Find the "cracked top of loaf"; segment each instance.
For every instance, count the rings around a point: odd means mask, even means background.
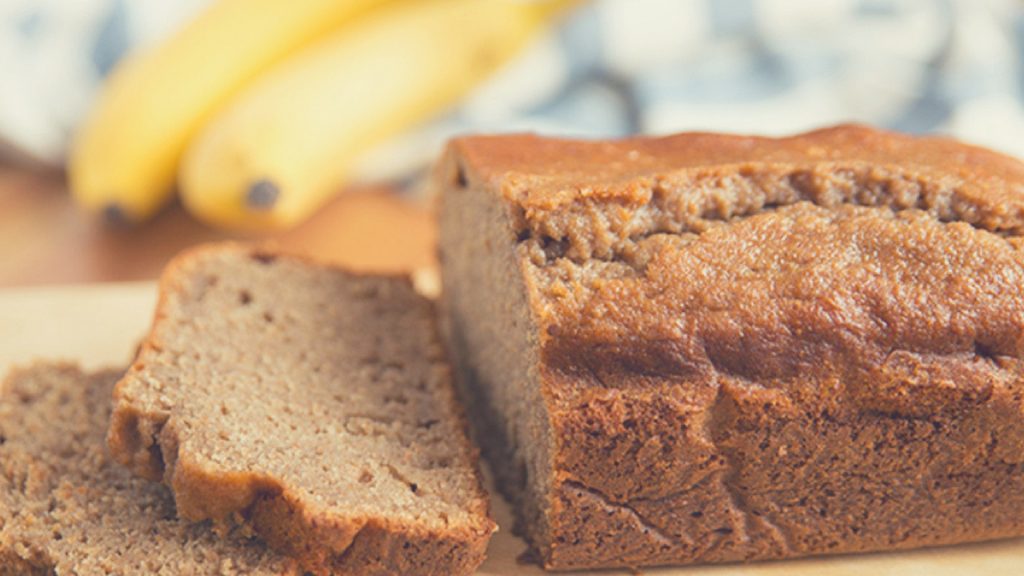
[[[521,136],[467,137],[452,143],[446,165],[454,182],[485,188],[505,200],[513,224],[517,254],[525,277],[544,362],[552,373],[567,374],[552,397],[569,402],[598,388],[642,387],[664,382],[726,380],[788,389],[781,401],[793,400],[804,385],[818,388],[839,377],[857,407],[912,415],[949,403],[942,384],[957,388],[957,398],[982,397],[993,387],[1019,380],[1024,338],[1024,165],[1011,158],[942,138],[914,138],[851,124],[781,139],[703,134],[588,142]],[[916,381],[928,389],[906,394]]]

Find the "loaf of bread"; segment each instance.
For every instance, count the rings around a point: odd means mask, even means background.
[[[750,560],[938,545],[1024,535],[1024,166],[1014,159],[945,139],[907,137],[853,125],[779,139],[700,134],[590,142],[522,136],[469,137],[453,141],[437,170],[441,199],[442,308],[448,337],[484,448],[519,515],[519,524],[546,567],[560,569]]]
[[[294,562],[269,551],[259,543],[238,538],[232,543],[215,536],[208,526],[190,525],[176,518],[173,501],[166,488],[134,477],[108,455],[105,443],[113,386],[121,372],[82,373],[76,366],[65,364],[39,364],[12,372],[0,387],[0,574],[7,576],[41,575],[118,576],[168,575],[221,576],[302,574]]]
[[[477,469],[477,454],[469,443],[436,327],[433,306],[405,278],[356,275],[293,258],[230,245],[203,248],[177,258],[164,273],[155,321],[131,369],[117,386],[109,437],[112,453],[142,476],[165,482],[173,491],[179,515],[190,520],[212,519],[218,527],[242,525],[314,574],[466,574],[481,562],[494,526]]]

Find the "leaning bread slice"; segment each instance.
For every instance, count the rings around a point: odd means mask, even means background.
[[[120,372],[85,373],[69,364],[40,364],[13,372],[0,387],[0,574],[147,575],[151,574],[232,575],[300,574],[296,564],[252,541],[228,542],[216,537],[206,526],[187,524],[175,518],[173,502],[165,488],[134,477],[109,457],[104,440],[109,419],[111,390]]]
[[[275,549],[300,560],[305,569],[317,573],[461,574],[471,572],[481,561],[494,528],[477,470],[477,455],[467,440],[430,302],[416,293],[407,278],[364,276],[235,245],[202,248],[176,259],[164,274],[155,322],[131,369],[117,386],[109,439],[112,452],[140,475],[165,482],[173,489],[179,515],[190,520],[212,519],[221,529],[239,524],[249,527]]]

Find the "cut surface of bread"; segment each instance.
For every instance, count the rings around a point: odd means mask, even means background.
[[[172,487],[180,516],[193,520],[211,519],[220,526],[242,524],[313,573],[467,574],[480,563],[494,526],[451,383],[450,370],[437,334],[432,303],[417,294],[405,278],[356,275],[298,259],[234,245],[201,248],[175,259],[163,276],[156,319],[132,367],[117,387],[109,440],[113,453],[142,475]]]
[[[84,373],[71,364],[38,364],[12,372],[0,387],[0,575],[56,574],[97,575],[260,575],[301,574],[294,562],[266,549],[261,543],[234,538],[230,542],[216,536],[208,526],[187,524],[175,517],[174,502],[166,488],[135,477],[109,456],[105,440],[111,407],[111,391],[121,371]]]
[[[934,545],[1024,535],[1024,165],[1013,159],[946,139],[909,137],[858,126],[843,126],[782,139],[699,134],[606,141],[571,141],[524,135],[465,137],[452,142],[437,171],[441,200],[442,317],[480,437],[503,491],[513,499],[523,531],[547,568],[579,568],[750,560]]]

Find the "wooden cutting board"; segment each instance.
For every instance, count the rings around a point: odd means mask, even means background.
[[[76,359],[87,368],[126,365],[149,324],[157,295],[153,283],[131,283],[65,287],[0,290],[0,370],[37,359]],[[644,570],[643,574],[691,576],[780,576],[785,575],[852,576],[857,575],[898,576],[961,576],[965,575],[1024,576],[1024,538],[990,543],[895,553],[847,556],[755,564]],[[479,574],[492,576],[517,574],[532,575],[545,574],[538,567],[517,564],[516,557],[526,549],[523,541],[511,535],[511,512],[505,502],[496,497],[493,502],[493,509],[501,529],[491,542],[487,560]],[[600,574],[630,574],[626,572],[602,572]]]

